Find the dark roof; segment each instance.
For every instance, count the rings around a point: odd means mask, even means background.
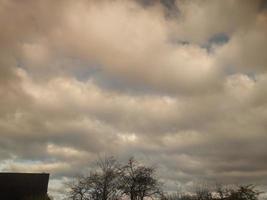
[[[25,198],[25,197],[34,196],[46,196],[48,187],[49,175],[48,173],[0,173],[0,199],[17,200],[21,200]]]

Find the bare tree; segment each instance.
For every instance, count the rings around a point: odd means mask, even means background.
[[[120,190],[118,189],[119,183],[121,180],[122,169],[120,165],[117,160],[113,157],[108,157],[110,158],[100,159],[98,160],[97,165],[99,166],[100,172],[98,172],[98,175],[100,180],[99,184],[101,193],[100,199],[105,200],[110,200],[117,199],[121,194]]]
[[[90,183],[88,182],[88,178],[92,176],[87,177],[85,176],[78,176],[71,182],[66,184],[69,189],[68,194],[68,198],[66,199],[77,200],[86,200],[93,199],[92,197],[94,189]]]
[[[120,190],[118,188],[121,175],[121,169],[119,164],[114,157],[108,157],[103,159],[99,159],[97,162],[97,169],[89,174],[89,176],[78,177],[75,182],[71,184],[69,188],[70,190],[69,194],[69,198],[73,200],[114,200],[118,199],[121,194]]]
[[[262,193],[257,190],[256,190],[254,185],[236,186],[226,186],[219,184],[215,185],[215,188],[209,187],[203,183],[197,187],[194,193],[188,194],[182,194],[182,195],[178,193],[176,194],[166,195],[164,199],[163,197],[162,200],[200,200],[198,199],[207,200],[258,200],[258,195]]]
[[[261,192],[257,191],[254,185],[250,185],[230,187],[217,184],[213,185],[209,185],[206,183],[199,183],[195,185],[193,192],[170,194],[164,195],[161,189],[161,184],[156,177],[156,171],[155,167],[140,165],[134,158],[130,158],[127,164],[123,166],[117,162],[117,160],[112,157],[106,157],[97,161],[97,168],[87,176],[81,176],[76,178],[74,182],[68,185],[69,189],[69,199],[74,200],[120,200],[124,199],[137,200],[151,199],[172,200],[258,200],[258,197]]]
[[[259,195],[263,192],[261,192],[255,189],[255,185],[245,185],[243,186],[239,186],[235,191],[234,189],[230,191],[230,195],[225,199],[229,200],[257,200]]]
[[[161,189],[161,185],[155,176],[155,168],[151,167],[147,167],[142,165],[138,165],[138,163],[133,159],[135,158],[130,158],[127,165],[124,166],[124,172],[122,177],[121,186],[122,193],[130,197],[131,200],[142,200],[147,197],[148,197],[152,198],[158,195],[162,194]]]
[[[203,182],[200,182],[195,184],[195,199],[198,200],[212,200],[213,198],[213,194],[212,196],[213,191],[211,186],[207,183]]]

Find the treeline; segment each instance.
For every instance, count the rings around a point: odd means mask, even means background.
[[[259,195],[262,192],[260,192],[256,190],[254,185],[234,186],[229,187],[225,186],[219,185],[213,189],[211,187],[209,188],[204,186],[197,189],[193,192],[187,194],[183,193],[179,193],[171,194],[164,196],[160,199],[165,200],[257,200]]]
[[[67,199],[74,200],[136,200],[154,199],[165,200],[257,200],[260,192],[256,190],[254,186],[252,185],[229,187],[218,185],[212,189],[203,185],[196,188],[194,192],[186,193],[177,192],[172,194],[166,194],[163,190],[163,184],[158,179],[156,175],[156,167],[142,165],[133,158],[130,158],[126,164],[122,164],[113,157],[105,157],[107,158],[99,159],[96,163],[96,169],[90,171],[89,175],[82,175],[75,178],[72,182],[67,184],[68,190]]]

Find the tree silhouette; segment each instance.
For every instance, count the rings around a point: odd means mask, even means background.
[[[202,187],[202,189],[199,189],[194,192],[196,193],[186,194],[178,194],[180,193],[175,194],[167,195],[162,198],[162,200],[214,200],[257,200],[260,193],[261,194],[262,193],[257,190],[256,190],[254,185],[249,185],[233,187],[224,187],[221,185],[217,185],[215,190],[206,187]]]
[[[114,157],[110,157],[106,158],[97,160],[97,169],[89,174],[89,176],[81,176],[75,179],[77,180],[69,185],[69,199],[76,200],[113,200],[118,199],[121,194],[118,188],[119,180],[121,172],[121,168],[120,168],[119,164]]]
[[[124,200],[128,199],[133,200],[158,199],[165,200],[258,200],[258,197],[261,192],[256,190],[254,185],[247,185],[231,187],[226,187],[222,185],[209,186],[203,183],[194,188],[194,192],[186,193],[179,193],[163,195],[161,184],[156,177],[156,170],[154,167],[142,165],[133,158],[130,158],[125,166],[121,164],[113,157],[105,157],[107,158],[97,160],[97,168],[87,176],[79,176],[70,184],[68,184],[69,190],[68,199],[75,200]]]
[[[156,178],[155,175],[155,168],[141,165],[138,164],[134,158],[130,158],[127,165],[124,166],[124,171],[121,184],[121,189],[125,195],[129,196],[131,200],[142,200],[147,197],[153,197],[161,194],[161,189],[160,184]]]

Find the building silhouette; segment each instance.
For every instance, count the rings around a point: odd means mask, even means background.
[[[38,197],[38,199],[45,199],[47,196],[48,183],[49,179],[49,174],[45,173],[0,173],[0,199],[7,200],[25,200]]]

